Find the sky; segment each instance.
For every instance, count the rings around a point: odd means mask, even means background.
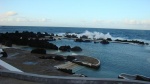
[[[113,28],[142,29],[150,30],[150,0],[0,0],[0,25],[17,26],[46,26],[67,27],[81,27],[100,28]]]

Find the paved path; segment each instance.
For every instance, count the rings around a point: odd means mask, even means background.
[[[40,83],[36,82],[26,81],[13,78],[5,77],[1,77],[0,75],[0,84],[43,84],[45,83]]]
[[[22,72],[24,72],[20,70],[5,62],[0,59],[0,69],[13,71]]]
[[[7,69],[0,65],[0,70],[9,70]]]

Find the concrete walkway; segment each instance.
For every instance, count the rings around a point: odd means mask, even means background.
[[[15,67],[14,67],[11,65],[7,63],[0,59],[0,69],[13,71],[22,72],[24,72],[20,70]],[[10,48],[5,46],[1,44],[0,45],[0,52],[4,52],[3,51],[2,49],[6,48]],[[1,58],[1,54],[0,56]]]
[[[4,77],[3,76],[10,78],[13,78],[25,81],[35,82],[47,84],[150,84],[150,82],[143,81],[133,80],[117,79],[99,78],[93,78],[81,77],[83,78],[79,77],[71,77],[55,76],[51,76],[41,75],[28,73],[24,73],[9,71],[0,71],[0,76]]]
[[[24,72],[20,70],[5,62],[0,59],[0,69],[6,69],[11,71]]]

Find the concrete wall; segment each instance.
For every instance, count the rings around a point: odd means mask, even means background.
[[[26,81],[39,82],[50,84],[150,84],[150,82],[139,81],[131,80],[114,79],[96,78],[89,78],[73,77],[69,77],[53,76],[49,76],[41,75],[26,73],[20,72],[4,71],[0,70],[0,76],[3,76],[13,78],[24,80]]]

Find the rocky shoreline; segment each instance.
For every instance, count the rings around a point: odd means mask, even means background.
[[[73,49],[68,45],[63,46],[59,47],[56,45],[52,43],[50,43],[50,41],[54,41],[64,39],[71,39],[75,41],[73,42],[91,42],[105,44],[109,44],[110,42],[121,43],[131,44],[130,43],[141,45],[149,45],[149,43],[144,42],[144,41],[124,39],[120,39],[104,38],[89,38],[88,36],[84,35],[83,35],[79,37],[75,34],[66,33],[65,35],[59,36],[56,34],[52,34],[54,33],[48,34],[46,31],[45,33],[37,32],[37,33],[26,31],[20,32],[16,31],[13,33],[7,33],[9,32],[4,33],[0,33],[0,40],[1,38],[0,43],[2,43],[2,44],[10,47],[13,45],[11,44],[22,45],[31,47],[46,48],[46,49],[59,50],[57,49],[64,51],[66,51],[75,50]],[[82,49],[78,50],[81,51],[81,50]],[[78,45],[77,47],[79,47]]]

